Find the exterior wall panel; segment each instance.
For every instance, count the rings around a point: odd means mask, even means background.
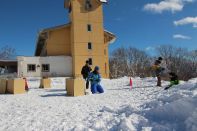
[[[44,77],[57,76],[62,76],[71,77],[72,75],[72,58],[67,56],[55,56],[53,57],[18,57],[18,76],[21,77],[41,77],[46,76]],[[27,69],[27,65],[30,64],[36,65],[36,71],[34,72],[28,72]],[[49,64],[50,66],[50,71],[48,72],[42,72],[42,64]]]
[[[93,62],[92,68],[94,68],[94,66],[98,66],[100,67],[100,71],[103,77],[108,78],[109,74],[108,67],[108,56],[104,54],[104,49],[105,51],[106,47],[104,43],[104,33],[103,22],[102,5],[100,2],[96,1],[92,1],[92,7],[93,7],[90,11],[86,11],[84,7],[85,7],[85,3],[84,0],[73,0],[71,3],[72,7],[71,18],[71,44],[72,48],[73,66],[73,76],[76,77],[81,76],[81,69],[85,62],[88,58],[92,58]],[[87,43],[89,42],[93,43],[92,44],[92,50],[88,50],[87,47]],[[92,28],[92,32],[87,30],[87,25],[90,24]]]
[[[52,31],[50,31],[49,36],[49,37],[46,44],[47,44],[46,49],[47,47],[47,55],[50,56],[68,55],[70,56],[71,55],[70,38],[70,28],[68,27],[64,27],[66,28],[59,29]]]

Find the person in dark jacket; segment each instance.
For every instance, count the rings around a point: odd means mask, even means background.
[[[178,75],[175,74],[177,73],[171,72],[169,73],[170,77],[170,85],[164,89],[166,90],[170,88],[175,85],[178,85],[179,84],[179,80]]]
[[[162,67],[161,68],[161,63],[163,59],[162,57],[159,57],[155,62],[153,66],[152,67],[153,72],[154,71],[157,78],[157,86],[161,87],[162,86],[161,81],[161,76],[162,72],[166,69]]]
[[[92,70],[89,64],[89,61],[86,61],[86,63],[83,67],[81,71],[81,73],[83,77],[86,81],[86,89],[89,89],[89,82],[88,77],[90,73]]]
[[[91,90],[92,94],[100,93],[104,93],[103,87],[100,85],[101,79],[101,77],[99,72],[99,68],[97,65],[92,73],[91,72],[88,78],[90,80],[91,84]]]

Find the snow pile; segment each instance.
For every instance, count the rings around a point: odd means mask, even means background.
[[[156,103],[161,105],[154,105],[150,104],[151,106],[150,110],[146,111],[143,111],[145,115],[144,116],[150,121],[150,125],[152,126],[154,130],[175,130],[179,131],[183,130],[194,131],[193,129],[197,130],[197,123],[193,123],[196,121],[197,121],[197,119],[194,118],[196,120],[192,123],[188,123],[188,119],[193,119],[193,115],[193,114],[197,113],[196,111],[197,103],[197,97],[189,98],[182,98],[182,96],[181,95],[178,99],[178,101],[176,97],[174,97],[175,99],[172,98],[171,100],[166,103],[165,99],[164,101],[158,101],[158,103]]]
[[[101,114],[90,121],[92,121],[91,129],[83,126],[79,126],[82,128],[75,128],[78,130],[91,130],[89,129],[98,130],[112,130],[135,131],[142,131],[140,130],[149,131],[149,130],[156,131],[197,131],[197,96],[195,92],[197,91],[197,79],[193,79],[185,83],[183,81],[182,84],[174,87],[167,91],[161,91],[157,92],[158,94],[157,99],[153,100],[138,107],[134,108],[130,105],[125,105],[116,110],[112,108],[108,107],[104,107],[100,110]],[[154,79],[148,79],[145,84],[149,85],[148,82],[152,83]],[[136,81],[140,80],[138,77],[135,81],[135,84],[143,84],[141,83],[137,83]],[[120,82],[125,83],[124,79]],[[136,88],[141,88],[137,86]]]
[[[128,77],[118,79],[110,80],[104,79],[101,83],[105,89],[105,93],[97,95],[89,95],[82,97],[66,97],[65,84],[65,78],[51,78],[52,82],[52,89],[39,89],[40,83],[40,78],[27,78],[29,87],[30,85],[30,90],[27,94],[19,95],[0,95],[0,130],[8,131],[15,130],[25,130],[32,131],[36,130],[49,131],[106,131],[110,130],[113,131],[119,130],[124,131],[197,131],[197,78],[191,80],[187,82],[181,82],[181,84],[166,91],[164,91],[164,87],[163,88],[155,86],[156,82],[156,78],[132,78],[134,87],[130,89]],[[163,85],[165,86],[170,83],[163,81]]]
[[[114,122],[108,122],[111,123],[117,123],[113,125],[115,125],[115,129],[122,130],[128,130],[133,131],[142,130],[165,131],[170,131],[174,130],[179,131],[196,131],[197,129],[197,97],[196,93],[197,89],[197,79],[193,79],[188,82],[174,87],[168,91],[163,91],[163,94],[159,95],[157,99],[143,105],[137,110],[136,110],[132,108],[128,105],[123,108],[116,111],[114,111],[111,109],[105,107],[103,108],[104,112],[108,112],[113,114],[112,121]],[[107,126],[107,121],[104,127]],[[114,128],[113,126],[112,129]]]

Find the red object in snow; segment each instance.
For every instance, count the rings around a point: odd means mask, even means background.
[[[131,90],[133,86],[133,82],[131,78],[130,79],[130,84]]]
[[[25,90],[28,91],[29,90],[27,82],[27,79],[26,78],[22,78],[25,80]]]

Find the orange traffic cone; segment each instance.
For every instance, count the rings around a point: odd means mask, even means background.
[[[131,78],[130,79],[130,88],[131,90],[133,86],[133,82]]]
[[[29,90],[27,82],[27,79],[26,78],[22,78],[25,80],[25,90],[28,91]]]

